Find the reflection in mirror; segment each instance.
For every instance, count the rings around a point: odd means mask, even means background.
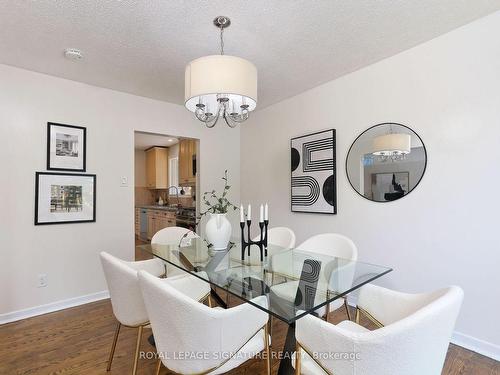
[[[425,171],[427,158],[426,149],[420,137],[411,129],[403,125],[395,123],[382,123],[368,129],[356,138],[349,151],[346,162],[346,170],[349,181],[353,188],[362,196],[372,201],[381,202],[393,201],[401,198],[413,190],[419,183]]]

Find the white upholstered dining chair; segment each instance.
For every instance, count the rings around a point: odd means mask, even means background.
[[[296,254],[305,253],[310,253],[316,256],[320,261],[322,255],[329,257],[337,257],[349,261],[356,261],[358,257],[358,253],[357,248],[353,241],[344,235],[333,233],[317,234],[311,237],[295,248]],[[338,290],[343,291],[349,289],[354,277],[354,268],[350,268],[348,263],[344,261],[341,272],[336,272],[336,267],[329,267],[326,265],[322,265],[321,271],[323,275],[318,283],[318,287],[316,297],[316,304],[319,304],[326,299],[327,295],[333,294]],[[272,258],[272,266],[273,276],[278,275],[287,278],[293,278],[300,274],[300,269],[290,269],[292,266],[301,267],[301,263],[297,262],[291,266],[288,258],[284,257],[285,261],[280,263],[280,256]],[[293,301],[299,284],[299,280],[295,280],[271,286],[272,291],[286,300]],[[319,308],[316,312],[318,315],[327,318],[330,311],[339,309],[344,305],[347,316],[350,320],[350,315],[347,302],[347,298],[338,298],[324,307]]]
[[[144,299],[145,305],[149,315],[159,358],[156,374],[158,374],[162,364],[170,370],[180,374],[217,374],[224,373],[240,365],[264,350],[267,367],[267,374],[270,374],[269,339],[267,332],[268,314],[261,310],[247,303],[228,309],[211,308],[188,298],[170,285],[169,278],[164,283],[146,272],[139,272],[139,280]],[[267,306],[267,300],[265,296],[260,296],[252,301],[262,306]],[[178,353],[203,353],[203,356],[193,356],[181,358]]]
[[[174,245],[176,246],[180,244],[182,240],[186,239],[187,240],[200,237],[196,233],[186,228],[174,226],[175,227],[170,227],[164,228],[160,230],[154,234],[151,240],[151,245]],[[187,275],[187,273],[179,268],[169,264],[165,264],[167,277],[179,275]]]
[[[269,247],[268,257],[272,257],[274,253],[290,249],[295,246],[296,238],[295,233],[290,228],[284,227],[276,227],[268,229],[268,244],[272,244],[276,247]],[[257,246],[253,245],[250,252],[250,257],[245,257],[246,264],[252,265],[256,264],[259,265],[261,264],[260,257],[260,252]],[[252,239],[252,241],[260,241],[260,236],[257,236]]]
[[[335,326],[310,315],[298,320],[296,326],[297,349],[294,363],[297,374],[374,375],[440,375],[442,370],[452,332],[463,300],[463,291],[455,286],[424,294],[407,294],[372,285],[364,285],[360,291],[356,321],[359,321],[360,314],[364,314],[377,325],[378,329],[371,331],[351,321],[343,321]],[[332,354],[323,356],[317,353]],[[346,353],[348,357],[339,357]],[[335,358],[333,354],[340,355]]]
[[[164,263],[158,259],[153,259],[135,262],[131,261],[124,261],[105,252],[101,252],[100,257],[110,295],[113,312],[118,322],[115,333],[107,366],[107,371],[110,370],[121,326],[134,328],[138,328],[138,332],[133,367],[133,374],[136,375],[139,352],[139,347],[144,327],[149,324],[149,320],[138,282],[137,272],[142,271],[146,272],[160,281],[164,283],[166,279],[161,279],[158,277],[163,275],[165,271]],[[204,300],[210,297],[210,289],[209,284],[193,276],[182,276],[169,277],[169,283],[183,292],[186,296],[195,300]]]
[[[285,249],[290,249],[295,246],[296,238],[295,233],[290,228],[284,227],[274,227],[268,229],[268,244],[272,244]],[[254,242],[260,240],[260,236],[252,238]]]
[[[174,226],[170,227],[164,228],[155,233],[152,238],[151,241],[152,244],[179,244],[180,240],[185,236],[185,238],[198,238],[198,235],[192,231],[186,228]]]

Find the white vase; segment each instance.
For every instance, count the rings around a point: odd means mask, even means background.
[[[226,250],[230,239],[232,230],[230,222],[226,219],[226,214],[210,214],[210,218],[207,223],[205,227],[205,232],[208,242],[213,245],[213,250]]]

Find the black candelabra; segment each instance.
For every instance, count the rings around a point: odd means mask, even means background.
[[[267,258],[268,236],[268,230],[269,220],[264,220],[263,222],[259,222],[260,234],[260,241],[251,241],[251,220],[246,220],[247,230],[247,235],[249,239],[245,240],[245,221],[240,222],[241,234],[241,259],[244,260],[245,256],[245,250],[247,250],[247,255],[250,256],[250,249],[252,245],[258,246],[260,250],[260,260],[263,261],[265,255]]]

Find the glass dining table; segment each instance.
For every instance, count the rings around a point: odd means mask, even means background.
[[[240,239],[234,239],[225,250],[213,250],[209,244],[199,237],[182,239],[181,243],[165,244],[149,244],[137,246],[137,250],[146,252],[166,262],[168,275],[168,267],[176,267],[204,280],[212,286],[212,297],[223,307],[227,307],[225,300],[217,293],[218,288],[247,302],[288,324],[288,331],[281,358],[278,374],[294,374],[291,362],[291,355],[295,349],[295,321],[306,315],[327,311],[329,304],[368,283],[389,273],[393,269],[387,267],[335,257],[320,249],[314,252],[297,249],[288,249],[269,244],[261,261],[260,250],[256,245],[242,253]],[[267,305],[262,306],[252,300],[261,295],[267,296]]]

